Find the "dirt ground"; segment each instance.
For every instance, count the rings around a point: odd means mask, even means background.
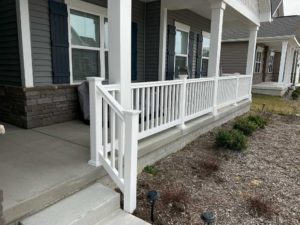
[[[278,224],[295,225],[300,224],[300,117],[273,115],[270,124],[264,129],[256,131],[249,139],[248,150],[239,153],[216,148],[214,142],[214,135],[218,128],[200,137],[180,151],[160,161],[153,165],[158,171],[156,175],[143,172],[138,179],[138,207],[135,213],[138,217],[150,222],[150,206],[147,200],[147,193],[152,190],[158,191],[160,196],[155,207],[155,225],[162,225],[174,224],[178,225],[193,224],[202,224],[200,216],[203,211],[213,211],[217,217],[216,224],[225,225],[251,225],[266,224],[273,225]]]

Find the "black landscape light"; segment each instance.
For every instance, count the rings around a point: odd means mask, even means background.
[[[216,218],[215,217],[214,213],[212,212],[205,212],[201,214],[201,219],[203,220],[204,224],[205,225],[213,225],[213,222],[214,224]]]
[[[147,195],[147,199],[151,205],[151,221],[154,222],[154,207],[156,200],[157,202],[158,196],[158,192],[156,191],[150,191]]]

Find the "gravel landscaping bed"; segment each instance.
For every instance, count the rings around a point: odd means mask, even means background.
[[[272,115],[270,124],[264,129],[258,130],[249,138],[248,149],[243,152],[235,152],[215,148],[215,133],[219,128],[200,137],[180,151],[160,161],[153,165],[156,175],[143,172],[138,179],[138,205],[135,215],[150,222],[150,206],[147,200],[147,193],[152,190],[158,191],[160,196],[155,206],[155,224],[159,225],[176,224],[180,225],[189,224],[202,224],[200,214],[205,211],[213,211],[217,217],[217,224],[228,225],[280,224],[295,225],[300,224],[300,117]],[[231,126],[229,123],[223,126]]]

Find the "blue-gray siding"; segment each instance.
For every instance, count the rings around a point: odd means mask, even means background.
[[[245,74],[246,72],[247,56],[248,46],[248,42],[230,42],[226,43],[222,43],[221,54],[221,60],[220,64],[223,73],[236,73]]]
[[[157,2],[151,2],[146,4],[146,20],[145,27],[146,25],[145,54],[145,81],[154,81],[158,80],[158,76],[159,54],[159,50],[160,28],[160,1],[155,1]]]
[[[16,9],[16,0],[1,0],[0,3],[0,85],[6,85],[21,86],[22,83],[21,79],[20,62],[19,52],[18,31]]]

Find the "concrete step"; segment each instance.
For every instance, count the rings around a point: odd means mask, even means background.
[[[97,225],[150,225],[150,224],[132,215],[127,213],[120,209],[118,210],[107,216],[108,217],[96,224]]]
[[[94,225],[105,218],[108,215],[120,208],[120,198],[119,194],[108,188],[99,183],[95,183],[87,188],[82,190],[71,196],[29,217],[21,221],[19,225]]]

